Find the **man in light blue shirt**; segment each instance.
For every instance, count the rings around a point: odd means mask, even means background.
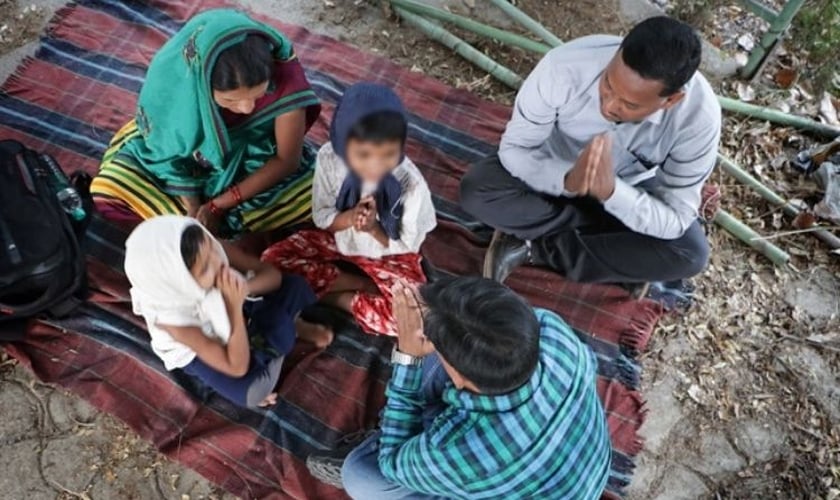
[[[710,249],[698,220],[702,186],[714,168],[721,126],[720,110],[715,94],[698,69],[701,50],[699,38],[690,26],[663,16],[641,22],[624,38],[599,34],[578,39],[550,51],[527,78],[517,96],[512,117],[501,140],[498,154],[474,165],[461,182],[461,203],[467,211],[497,230],[485,260],[485,276],[502,281],[515,266],[529,262],[554,268],[573,281],[592,282],[642,283],[678,280],[699,273],[706,265]]]

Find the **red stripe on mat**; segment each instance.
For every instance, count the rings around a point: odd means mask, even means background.
[[[106,83],[77,74],[62,67],[34,58],[18,76],[7,83],[4,88],[9,95],[25,97],[29,101],[45,109],[63,114],[99,128],[115,131],[122,127],[133,115],[133,110],[136,106],[137,95],[116,85]]]

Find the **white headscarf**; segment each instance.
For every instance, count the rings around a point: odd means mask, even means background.
[[[196,219],[175,215],[163,215],[146,220],[137,226],[126,241],[126,247],[124,268],[131,285],[130,291],[134,313],[144,317],[152,339],[152,347],[170,369],[185,366],[194,357],[194,353],[172,339],[168,333],[157,327],[158,323],[176,326],[198,326],[209,337],[216,337],[226,344],[230,334],[230,325],[224,301],[218,289],[204,290],[196,281],[187,267],[181,254],[181,240],[184,230],[192,224],[201,227],[214,243],[223,261],[227,264],[227,258],[221,245]]]

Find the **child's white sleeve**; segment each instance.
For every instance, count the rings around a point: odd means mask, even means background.
[[[319,151],[317,156],[312,191],[312,212],[314,225],[322,229],[327,229],[333,222],[339,212],[335,207],[338,190],[335,182],[336,158],[330,144],[325,144]]]
[[[436,227],[436,215],[432,200],[431,193],[424,180],[416,184],[410,192],[406,193],[403,203],[403,215],[401,221],[400,240],[390,240],[389,250],[391,254],[406,253],[418,253],[427,234]]]

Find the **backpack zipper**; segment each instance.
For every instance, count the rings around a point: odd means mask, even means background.
[[[11,232],[4,218],[0,215],[0,237],[2,237],[4,247],[6,250],[12,264],[16,265],[22,263],[22,257],[16,243],[12,237]]]

